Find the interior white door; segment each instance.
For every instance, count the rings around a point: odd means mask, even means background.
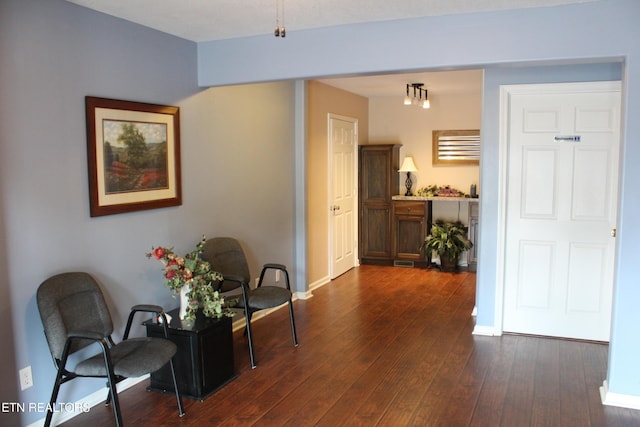
[[[616,225],[618,184],[620,93],[620,82],[599,82],[595,83],[539,85],[524,90],[520,87],[509,94],[508,154],[503,331],[603,341],[609,341],[615,251],[614,232]]]
[[[342,274],[355,266],[356,254],[356,201],[357,181],[356,176],[357,120],[330,114],[329,118],[330,180],[330,228],[330,275],[332,279]]]

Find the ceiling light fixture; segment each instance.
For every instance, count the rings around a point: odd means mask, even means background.
[[[430,109],[430,102],[428,99],[428,91],[425,89],[423,89],[424,83],[412,83],[406,85],[406,95],[404,99],[404,105],[416,105],[420,106],[425,109]],[[413,88],[413,96],[411,96],[410,91],[411,88]],[[424,101],[423,98],[423,91],[424,93]]]
[[[274,37],[280,37],[284,38],[286,36],[285,21],[284,4],[284,0],[276,0],[276,24],[274,32]],[[280,10],[282,17],[282,25],[280,25]]]
[[[407,84],[406,89],[406,95],[404,99],[404,105],[411,105],[412,103],[412,98],[410,97],[409,88],[409,86],[411,85]]]

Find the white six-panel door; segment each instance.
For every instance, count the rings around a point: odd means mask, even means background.
[[[331,261],[330,274],[332,280],[355,266],[356,258],[356,203],[357,179],[356,181],[357,120],[330,114],[329,119],[330,155],[331,187],[330,204],[330,257]]]
[[[597,83],[514,86],[508,96],[508,158],[505,242],[503,331],[603,341],[609,341],[613,278],[614,250],[618,187],[620,82],[599,82]]]

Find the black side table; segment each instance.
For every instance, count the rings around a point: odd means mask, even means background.
[[[176,371],[178,387],[184,397],[202,401],[209,395],[235,378],[233,346],[232,319],[228,317],[217,319],[207,318],[200,313],[194,321],[180,321],[178,314],[178,308],[167,313],[173,316],[168,329],[168,338],[176,344],[178,348],[174,362]],[[151,374],[151,380],[148,390],[163,392],[173,392],[173,383],[171,377],[171,372],[168,365]],[[144,322],[148,337],[164,337],[163,328],[154,319]]]

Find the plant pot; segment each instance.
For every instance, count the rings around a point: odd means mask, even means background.
[[[448,253],[444,253],[440,255],[440,270],[447,272],[453,272],[457,271],[458,263],[458,256],[451,257]]]

